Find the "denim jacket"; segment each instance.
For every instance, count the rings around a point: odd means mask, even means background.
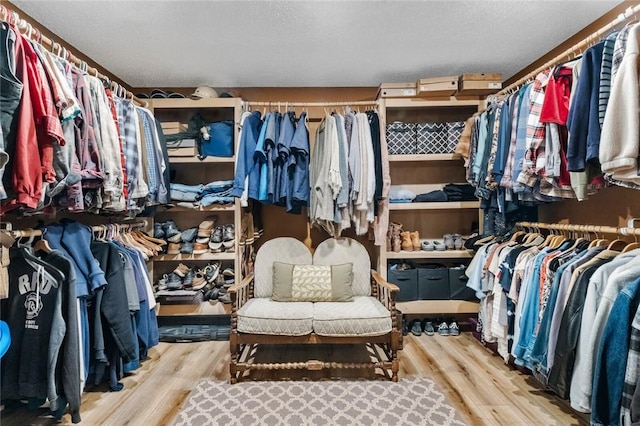
[[[248,176],[248,196],[254,199],[258,199],[259,173],[259,165],[254,158],[258,137],[262,126],[261,115],[259,111],[253,111],[250,115],[245,118],[242,127],[242,133],[236,161],[236,170],[232,194],[235,197],[241,197],[245,187],[245,180]]]

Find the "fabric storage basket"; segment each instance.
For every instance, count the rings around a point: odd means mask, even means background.
[[[416,124],[412,123],[406,123],[397,121],[387,125],[386,136],[389,155],[410,154],[416,154]]]
[[[467,286],[468,278],[465,274],[466,266],[450,267],[449,270],[449,277],[450,299],[457,300],[474,301],[478,300],[476,296],[475,291]]]
[[[422,123],[417,125],[417,154],[430,154],[447,153],[448,146],[447,137],[447,127],[445,123]]]
[[[423,300],[445,300],[449,299],[449,270],[445,266],[437,264],[424,264],[422,265],[418,265],[418,299]]]
[[[459,141],[464,129],[465,125],[465,121],[460,121],[456,122],[447,122],[447,149],[446,153],[451,153],[455,152],[455,149]]]
[[[396,298],[397,302],[416,300],[418,297],[418,274],[417,269],[404,269],[406,270],[389,269],[387,281],[398,286],[400,290]]]

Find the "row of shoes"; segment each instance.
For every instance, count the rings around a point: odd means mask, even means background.
[[[421,244],[419,231],[405,231],[402,224],[395,222],[390,222],[387,234],[387,251],[400,252],[401,250],[408,251],[419,251],[421,248]]]
[[[191,268],[181,263],[170,274],[164,274],[157,284],[157,291],[163,291],[190,290],[203,292],[203,301],[217,300],[223,303],[231,303],[231,298],[227,291],[235,282],[235,273],[233,268],[227,268],[221,271],[221,264],[218,262],[207,264],[204,268]]]
[[[421,242],[421,250],[426,251],[435,251],[458,250],[463,250],[463,238],[461,234],[445,234],[442,242],[437,240],[425,240]]]
[[[413,321],[408,325],[406,321],[403,317],[403,335],[407,335],[410,331],[415,336],[421,336],[423,333],[428,336],[433,336],[436,331],[435,321],[428,319],[419,320],[419,319]],[[456,321],[452,321],[448,323],[445,321],[441,321],[437,327],[438,334],[442,336],[459,336],[460,332],[459,327]]]
[[[167,254],[203,254],[208,252],[219,253],[224,251],[229,252],[233,252],[235,248],[235,228],[233,224],[223,225],[216,226],[217,216],[214,216],[201,222],[199,226],[180,231],[173,220],[169,220],[165,222],[159,222],[154,224],[154,238],[166,239],[168,243]]]

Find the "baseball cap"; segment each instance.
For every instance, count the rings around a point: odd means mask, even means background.
[[[206,86],[201,86],[196,89],[194,93],[190,95],[191,100],[192,99],[214,98],[218,98],[218,94],[213,88]]]

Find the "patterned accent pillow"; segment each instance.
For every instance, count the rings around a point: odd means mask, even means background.
[[[273,262],[273,281],[272,300],[283,302],[295,301],[324,302],[332,301],[337,302],[345,302],[353,300],[352,284],[353,280],[352,263],[337,265],[297,265],[278,262]]]

